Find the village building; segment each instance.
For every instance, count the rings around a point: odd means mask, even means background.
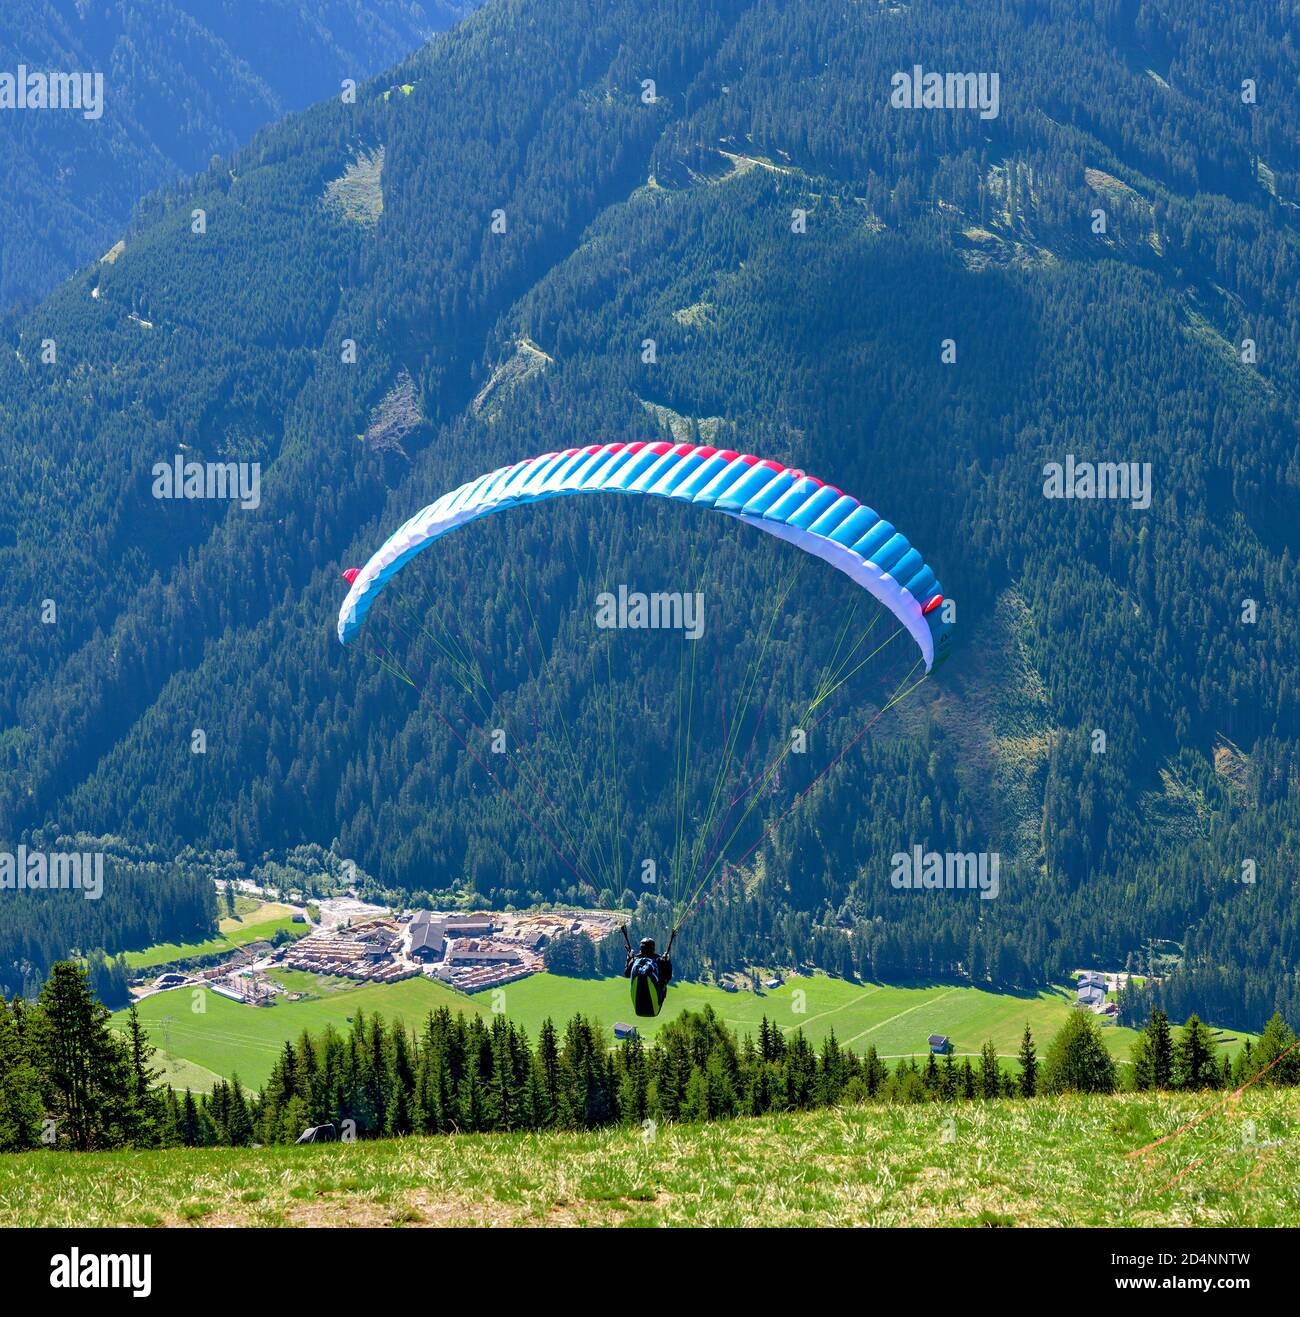
[[[423,962],[438,961],[444,957],[445,937],[441,926],[426,921],[419,924],[412,923],[411,928],[409,951],[413,958]]]
[[[467,939],[458,939],[449,943],[446,955],[447,962],[452,965],[470,965],[512,963],[518,963],[521,959],[518,949],[497,943]]]
[[[443,922],[444,931],[448,937],[489,937],[496,931],[496,924],[489,918],[475,917],[473,918],[446,918]]]

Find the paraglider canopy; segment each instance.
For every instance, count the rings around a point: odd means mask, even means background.
[[[824,560],[861,585],[893,613],[919,646],[927,673],[946,656],[951,624],[943,620],[943,597],[936,575],[906,538],[871,508],[816,478],[772,460],[703,445],[634,442],[591,446],[540,455],[483,475],[438,498],[399,527],[352,580],[338,618],[337,634],[344,644],[352,639],[381,589],[408,561],[442,535],[477,518],[523,503],[577,493],[618,493],[669,498],[717,510],[787,541]]]

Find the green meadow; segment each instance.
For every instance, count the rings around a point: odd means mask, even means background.
[[[124,956],[131,971],[144,971],[175,962],[196,957],[228,953],[250,943],[273,938],[277,931],[283,930],[294,936],[304,935],[308,930],[306,924],[294,924],[289,906],[273,903],[249,902],[242,897],[235,916],[221,919],[217,937],[190,943],[160,943],[136,952],[128,952]],[[252,907],[240,912],[240,905]]]
[[[1206,1093],[979,1101],[953,1106],[863,1106],[690,1125],[536,1134],[460,1135],[317,1145],[93,1153],[43,1151],[0,1155],[0,1226],[375,1226],[504,1225],[757,1226],[1284,1226],[1300,1220],[1300,1186],[1289,1171],[1300,1104],[1298,1091],[1260,1085],[1230,1104]]]
[[[250,1007],[202,989],[182,988],[155,994],[139,1001],[139,1013],[152,1042],[160,1051],[158,1063],[187,1062],[228,1079],[236,1074],[246,1086],[257,1089],[268,1079],[275,1059],[285,1042],[307,1030],[317,1032],[330,1025],[345,1031],[356,1012],[374,1012],[415,1025],[440,1004],[463,1010],[475,1010],[473,1000],[427,979],[412,979],[393,984],[357,986],[299,1002],[279,1001],[270,1007]],[[113,1023],[125,1028],[125,1011],[116,1013]],[[210,1081],[196,1087],[209,1090]]]
[[[338,980],[313,981],[313,975],[277,973],[294,991],[319,991],[315,999],[257,1008],[186,988],[152,995],[139,1003],[140,1014],[162,1061],[187,1076],[175,1086],[207,1090],[203,1072],[229,1077],[237,1073],[244,1085],[257,1089],[264,1083],[285,1040],[330,1025],[345,1031],[350,1017],[363,1010],[417,1026],[429,1012],[444,1004],[455,1010],[490,1014],[497,1009],[524,1028],[533,1040],[547,1016],[561,1024],[577,1012],[596,1019],[610,1029],[616,1021],[634,1023],[651,1040],[668,1020],[682,1012],[710,1006],[736,1032],[755,1034],[764,1014],[789,1035],[799,1028],[817,1045],[833,1031],[840,1043],[862,1052],[872,1045],[885,1058],[926,1054],[929,1033],[947,1034],[956,1053],[975,1053],[990,1039],[1002,1056],[1013,1057],[1028,1022],[1041,1052],[1073,1008],[1071,994],[1063,989],[1014,996],[943,983],[901,986],[851,983],[821,975],[788,978],[781,987],[758,994],[693,983],[674,984],[660,1018],[641,1021],[632,1016],[625,979],[575,979],[540,973],[499,990],[466,996],[436,981],[419,978],[393,984],[341,987]],[[1109,1025],[1102,1031],[1115,1058],[1126,1061],[1136,1033]],[[120,1011],[113,1019],[121,1028],[126,1015]]]

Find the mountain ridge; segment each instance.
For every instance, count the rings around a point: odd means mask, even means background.
[[[460,887],[495,901],[576,896],[543,847],[485,795],[476,767],[329,635],[339,567],[361,561],[389,529],[444,489],[511,459],[599,438],[660,438],[645,398],[681,417],[721,417],[727,443],[801,464],[886,508],[931,555],[975,633],[1011,589],[1022,602],[1020,651],[1054,716],[1031,796],[1012,809],[1019,841],[1005,913],[895,900],[882,886],[882,862],[905,841],[996,851],[999,810],[984,810],[953,719],[981,703],[958,659],[882,741],[841,768],[755,860],[772,907],[790,906],[813,927],[846,922],[868,964],[1032,982],[1084,957],[1136,957],[1154,936],[1188,943],[1224,1022],[1296,999],[1297,920],[1283,874],[1297,834],[1295,673],[1283,619],[1294,614],[1300,470],[1295,458],[1298,235],[1286,199],[1297,177],[1280,144],[1296,113],[1274,97],[1252,121],[1237,113],[1233,50],[1280,78],[1289,53],[1269,47],[1274,19],[1209,23],[1210,6],[1048,5],[1073,40],[1070,62],[1022,4],[983,17],[935,5],[815,14],[774,4],[674,5],[652,17],[622,5],[545,6],[491,3],[447,36],[366,85],[356,107],[326,104],[264,132],[230,162],[156,199],[117,261],[79,275],[20,323],[15,356],[0,366],[11,471],[72,472],[78,496],[61,510],[10,482],[0,561],[22,604],[0,626],[9,669],[0,678],[0,836],[77,829],[256,854],[306,840],[338,846],[389,887]],[[435,585],[478,584],[484,649],[520,717],[539,690],[510,581],[482,563],[519,564],[579,726],[602,698],[558,646],[577,637],[579,598],[549,554],[586,552],[603,535],[625,579],[656,555],[678,575],[689,570],[681,523],[659,513],[634,534],[624,519],[568,509],[496,524],[426,567]],[[250,517],[152,504],[144,472],[183,443],[206,457],[263,461],[265,501]],[[1151,515],[1042,497],[1042,465],[1067,454],[1152,462],[1162,476]],[[888,70],[999,64],[1004,113],[992,122],[888,108]],[[1184,753],[1208,771],[1209,831],[1150,854],[1138,798]],[[717,643],[738,645],[756,620],[740,595],[781,580],[782,559],[715,545],[731,602]],[[382,207],[371,229],[331,214],[321,200],[357,152],[383,147]],[[356,435],[406,371],[419,412],[397,451],[358,453]],[[1218,736],[1240,740],[1259,780],[1251,809],[1212,788]],[[552,359],[478,416],[471,405],[523,339]],[[805,682],[835,637],[795,628],[776,661]],[[973,228],[1054,263],[966,260]],[[664,803],[647,785],[630,845],[662,848]],[[767,914],[708,914],[707,935],[754,938]],[[1143,28],[1162,58],[1169,90],[1125,62]],[[842,745],[878,696],[865,690],[826,726]],[[659,698],[671,697],[662,673],[634,655],[627,674]],[[1249,851],[1270,876],[1254,890],[1227,881]],[[632,745],[671,755],[664,729],[636,724]],[[61,359],[39,384],[38,343],[53,336]],[[63,625],[32,621],[43,597],[63,598]],[[1251,631],[1236,621],[1247,588],[1262,605]],[[207,210],[208,243],[188,233],[193,206]],[[208,730],[208,755],[188,753],[192,726]],[[1104,242],[1090,231],[1098,202],[1109,212]],[[727,154],[782,164],[731,170]],[[1025,853],[1036,801],[1039,853]],[[1265,152],[1278,197],[1258,182]],[[89,401],[111,419],[91,434]]]
[[[250,139],[260,126],[342,88],[344,77],[362,81],[472,10],[475,0],[369,0],[334,0],[310,6],[291,0],[260,2],[255,18],[233,1],[158,0],[143,11],[135,0],[39,0],[21,12],[15,6],[0,23],[0,70],[93,71],[103,79],[103,102],[92,126],[66,121],[66,111],[4,115],[13,132],[0,137],[0,167],[8,182],[0,207],[0,313],[35,302],[75,268],[107,251],[127,226],[135,203],[179,176],[192,174]]]

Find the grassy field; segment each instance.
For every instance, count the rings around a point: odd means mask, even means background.
[[[954,1107],[863,1107],[645,1131],[622,1129],[590,1134],[460,1136],[317,1146],[90,1154],[46,1152],[0,1155],[0,1226],[212,1225],[286,1226],[591,1225],[770,1226],[1282,1226],[1300,1222],[1300,1186],[1293,1175],[1300,1096],[1295,1090],[1253,1089],[1162,1146],[1135,1159],[1127,1156],[1214,1106],[1216,1095],[1131,1096],[975,1103]]]
[[[154,1068],[160,1071],[159,1082],[164,1083],[178,1090],[189,1089],[195,1092],[210,1092],[214,1084],[221,1076],[206,1068],[188,1060],[160,1054],[154,1058]]]
[[[319,992],[319,999],[254,1008],[204,992],[199,1013],[190,988],[155,994],[139,1003],[141,1017],[164,1061],[182,1071],[185,1064],[228,1077],[237,1072],[243,1083],[256,1089],[264,1083],[285,1040],[330,1024],[342,1030],[357,1011],[376,1012],[415,1026],[436,1006],[487,1013],[499,1007],[534,1038],[547,1015],[561,1023],[579,1011],[611,1027],[616,1021],[632,1021],[625,979],[569,979],[542,973],[506,986],[498,997],[489,992],[468,997],[432,980],[412,979],[385,985],[339,987],[339,981],[276,971],[292,990]],[[818,975],[788,979],[781,987],[759,995],[688,983],[674,985],[659,1019],[635,1022],[652,1039],[668,1020],[684,1010],[711,1006],[736,1032],[756,1034],[763,1014],[790,1034],[800,1028],[816,1044],[834,1030],[839,1041],[862,1052],[873,1043],[882,1056],[923,1055],[931,1031],[948,1035],[957,1053],[975,1053],[990,1038],[1003,1056],[1014,1056],[1026,1022],[1033,1030],[1040,1053],[1074,1007],[1066,991],[1053,991],[1015,996],[948,984],[913,986],[861,985]],[[1109,1026],[1103,1031],[1112,1053],[1125,1061],[1136,1033]],[[211,1080],[191,1085],[206,1091]]]
[[[473,1001],[439,983],[419,978],[386,985],[361,985],[323,995],[320,999],[297,1002],[279,1001],[271,1007],[251,1007],[206,991],[183,988],[152,995],[139,1002],[139,1013],[154,1046],[160,1050],[159,1063],[188,1062],[227,1078],[237,1074],[246,1087],[259,1088],[269,1078],[274,1061],[286,1039],[294,1039],[305,1030],[319,1031],[329,1024],[346,1031],[349,1019],[359,1011],[376,1012],[414,1025],[443,1003],[455,1009],[474,1010]],[[117,1012],[112,1022],[125,1028],[125,1012]],[[195,1088],[209,1090],[210,1081]]]
[[[251,942],[271,939],[277,931],[283,929],[296,936],[306,934],[307,925],[293,923],[289,906],[276,903],[247,902],[243,897],[239,902],[253,907],[240,914],[237,904],[237,915],[219,920],[219,936],[194,943],[160,943],[140,951],[126,953],[127,966],[133,971],[142,971],[180,960],[232,951]]]
[[[267,977],[279,983],[289,992],[304,993],[310,996],[317,997],[340,991],[355,989],[358,985],[356,980],[334,975],[324,975],[288,968],[278,967],[267,970]]]
[[[533,1034],[547,1013],[560,1020],[580,1010],[610,1025],[617,1021],[634,1022],[646,1038],[653,1038],[668,1019],[686,1009],[700,1010],[708,1004],[734,1031],[755,1034],[764,1015],[790,1035],[798,1029],[818,1044],[833,1030],[840,1043],[861,1052],[874,1044],[881,1056],[925,1055],[929,1033],[947,1034],[956,1053],[976,1053],[991,1038],[1001,1055],[1014,1056],[1027,1022],[1041,1044],[1055,1032],[1072,1009],[1071,997],[1061,990],[1010,996],[952,984],[901,986],[850,983],[820,975],[788,978],[781,987],[756,994],[691,983],[673,984],[664,1012],[658,1019],[640,1020],[631,1015],[627,981],[620,978],[594,981],[566,979],[542,973],[505,988],[505,1011]],[[1135,1034],[1131,1030],[1108,1027],[1105,1032],[1113,1054],[1125,1060]]]

